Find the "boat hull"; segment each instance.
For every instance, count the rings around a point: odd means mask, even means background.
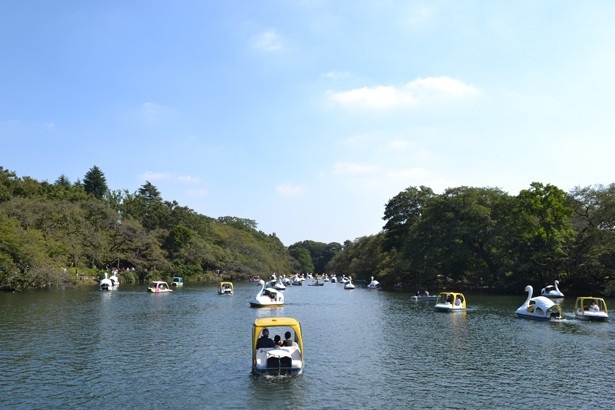
[[[532,320],[541,321],[547,321],[551,320],[551,317],[545,316],[537,316],[529,314],[517,313],[516,314],[517,316],[521,318]]]
[[[600,312],[601,314],[585,312],[585,314],[581,314],[575,313],[575,318],[579,320],[586,321],[604,322],[608,321],[608,315],[607,315],[602,312]]]

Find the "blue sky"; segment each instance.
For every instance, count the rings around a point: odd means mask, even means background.
[[[514,195],[534,182],[551,183],[569,192],[573,187],[613,183],[615,64],[615,1],[364,1],[360,0],[268,1],[62,1],[26,0],[0,2],[0,165],[22,176],[53,182],[62,174],[75,183],[95,164],[105,173],[109,189],[135,191],[148,180],[157,187],[163,196],[211,217],[233,216],[255,220],[262,231],[276,234],[286,246],[305,239],[339,243],[381,231],[385,204],[406,187],[425,185],[439,193],[451,186],[497,187]]]

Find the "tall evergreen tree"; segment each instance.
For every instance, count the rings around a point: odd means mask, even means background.
[[[96,198],[101,199],[104,197],[108,190],[105,177],[102,171],[96,166],[94,166],[85,174],[83,182],[83,187],[86,192],[91,194],[95,196]]]

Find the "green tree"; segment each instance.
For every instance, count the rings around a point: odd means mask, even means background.
[[[85,175],[83,181],[83,187],[86,192],[93,195],[96,199],[103,199],[107,193],[108,189],[105,176],[101,170],[97,166],[93,166]]]
[[[517,257],[514,268],[517,280],[517,286],[521,288],[529,283],[550,283],[557,279],[561,280],[567,278],[568,255],[576,235],[570,219],[573,209],[570,207],[567,194],[553,185],[533,182],[528,190],[522,190],[516,198],[513,213],[514,224],[511,229],[514,251]]]

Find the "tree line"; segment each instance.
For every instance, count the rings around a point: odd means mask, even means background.
[[[428,186],[409,187],[388,201],[385,207],[383,219],[385,223],[380,233],[344,243],[343,251],[336,254],[326,266],[331,272],[351,272],[360,278],[377,277],[387,287],[400,286],[414,290],[454,288],[489,289],[510,293],[522,293],[525,286],[531,284],[540,288],[557,280],[575,294],[615,295],[615,184],[574,189],[568,193],[552,185],[535,182],[514,197],[496,188],[459,187],[446,189],[442,194],[435,194]]]
[[[81,180],[72,182],[62,175],[53,183],[18,176],[13,172],[0,167],[0,289],[17,290],[55,286],[72,286],[81,275],[99,276],[113,268],[124,272],[124,280],[143,281],[181,275],[188,280],[218,280],[222,277],[246,278],[253,275],[267,276],[274,272],[286,276],[298,273],[350,274],[358,284],[374,276],[387,288],[401,287],[408,290],[471,289],[479,288],[511,293],[522,293],[526,284],[541,287],[558,279],[564,287],[578,293],[615,295],[615,185],[577,188],[568,193],[550,184],[533,183],[517,195],[510,195],[497,188],[456,187],[437,195],[429,186],[409,187],[389,200],[384,209],[382,230],[376,234],[346,241],[342,244],[305,240],[286,247],[275,234],[261,232],[256,221],[232,216],[213,218],[199,214],[175,201],[164,200],[156,187],[147,180],[136,192],[109,190],[103,171],[94,165]]]
[[[95,165],[79,180],[73,183],[61,175],[54,183],[40,182],[29,177],[19,177],[13,172],[0,167],[0,289],[11,290],[34,289],[57,286],[73,286],[80,277],[87,276],[99,277],[106,271],[117,269],[124,274],[119,277],[127,281],[144,281],[181,275],[190,280],[218,280],[222,277],[246,278],[252,275],[268,276],[273,272],[289,273],[301,270],[302,266],[275,235],[258,231],[256,221],[231,216],[214,218],[199,214],[177,202],[164,200],[156,187],[148,181],[135,192],[109,190],[103,171]]]

